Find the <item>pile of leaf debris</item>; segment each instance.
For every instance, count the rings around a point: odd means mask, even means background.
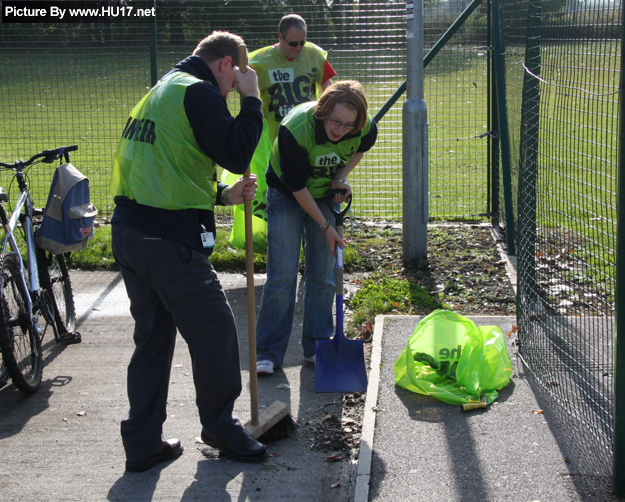
[[[302,429],[307,435],[314,450],[333,453],[327,460],[334,461],[352,458],[357,458],[360,441],[363,416],[366,393],[345,393],[340,404],[341,413],[328,410],[319,410],[322,418],[309,419],[304,425]]]

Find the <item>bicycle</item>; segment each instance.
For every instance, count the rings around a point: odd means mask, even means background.
[[[0,258],[0,348],[6,371],[17,388],[28,394],[34,393],[41,384],[43,366],[41,346],[48,325],[52,326],[57,343],[80,343],[82,337],[74,330],[76,321],[73,294],[65,254],[53,255],[36,246],[36,231],[40,224],[44,209],[36,209],[26,181],[26,169],[41,162],[50,164],[59,159],[69,161],[69,152],[77,150],[78,145],[42,151],[26,161],[21,160],[11,164],[0,162],[0,168],[15,170],[14,177],[21,193],[11,214],[7,213],[5,206],[9,201],[9,194],[0,189],[0,219],[5,231]],[[17,227],[22,229],[26,251],[23,258],[15,233]],[[47,324],[42,330],[39,324],[40,316]]]

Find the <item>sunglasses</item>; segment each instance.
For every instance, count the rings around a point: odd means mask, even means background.
[[[289,46],[294,48],[298,46],[298,45],[303,47],[305,45],[306,41],[307,40],[303,40],[298,42],[289,42],[285,40]]]

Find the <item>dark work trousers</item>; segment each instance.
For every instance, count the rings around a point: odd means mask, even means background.
[[[112,245],[115,258],[121,269],[130,303],[131,313],[135,321],[134,336],[135,350],[128,366],[127,387],[130,409],[120,426],[127,461],[142,461],[159,452],[162,447],[162,443],[169,383],[177,329],[187,344],[190,351],[199,417],[204,431],[215,437],[227,435],[230,428],[241,424],[233,413],[234,402],[242,392],[238,340],[233,314],[217,276],[206,256],[185,246],[147,235],[125,226],[114,224],[112,228]]]

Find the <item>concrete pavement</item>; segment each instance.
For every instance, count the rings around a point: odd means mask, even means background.
[[[278,501],[420,501],[443,500],[451,502],[566,502],[619,500],[609,496],[609,479],[595,478],[582,489],[576,481],[583,472],[568,463],[549,424],[549,409],[543,409],[516,354],[513,334],[507,342],[514,369],[513,377],[496,402],[487,409],[463,413],[460,408],[394,386],[393,364],[421,317],[379,316],[376,321],[358,462],[343,454],[339,461],[328,461],[333,454],[319,430],[324,420],[346,418],[341,394],[318,394],[314,392],[314,368],[303,363],[299,336],[301,332],[301,311],[298,304],[295,327],[284,368],[268,378],[259,378],[259,400],[261,408],[277,400],[288,403],[301,428],[295,436],[268,446],[272,457],[264,464],[241,464],[217,457],[197,440],[200,430],[194,399],[189,356],[183,340],[178,341],[171,381],[166,435],[180,438],[186,450],[180,459],[159,465],[146,473],[126,474],[118,424],[126,411],[125,370],[132,351],[132,323],[121,275],[113,272],[72,272],[81,344],[65,347],[56,344],[49,332],[44,343],[44,376],[41,389],[34,396],[25,396],[10,384],[0,391],[0,501]],[[235,408],[243,422],[249,420],[245,278],[239,275],[219,274],[236,316],[240,337],[244,390]],[[514,318],[472,317],[477,324],[498,325],[506,334],[515,322]],[[256,277],[257,307],[263,277]]]

